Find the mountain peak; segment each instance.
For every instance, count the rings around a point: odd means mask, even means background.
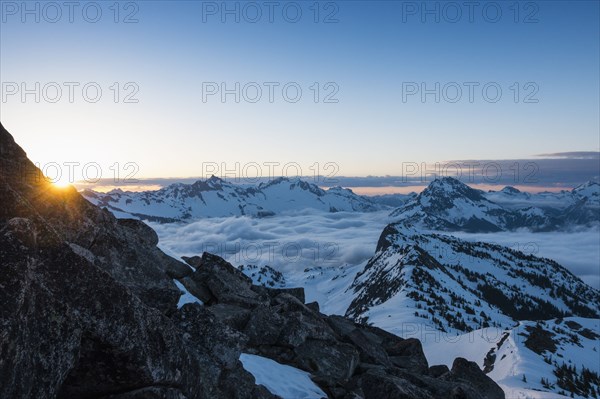
[[[598,182],[594,181],[589,181],[576,187],[572,190],[573,193],[590,192],[594,192],[600,190],[600,185]]]
[[[224,180],[218,177],[213,174],[208,180],[207,178],[207,183],[208,181],[213,182],[224,182]]]
[[[422,197],[440,197],[444,198],[448,196],[452,198],[465,197],[473,201],[480,201],[485,199],[479,190],[473,189],[456,178],[450,177],[437,178],[427,186],[420,195]]]
[[[453,177],[443,177],[441,178],[437,178],[430,183],[427,188],[435,189],[439,189],[452,190],[470,188],[458,179]]]
[[[507,194],[517,194],[521,193],[521,191],[514,187],[510,186],[506,186],[500,191]]]

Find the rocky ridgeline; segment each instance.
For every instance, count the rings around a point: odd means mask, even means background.
[[[446,366],[429,367],[419,341],[415,339],[403,339],[378,328],[357,324],[342,316],[327,316],[319,313],[318,303],[305,304],[303,288],[276,289],[253,285],[251,279],[219,257],[206,253],[201,257],[188,258],[187,262],[196,269],[180,280],[189,292],[203,301],[205,306],[189,304],[183,306],[180,318],[197,320],[200,316],[213,321],[206,326],[193,322],[180,326],[194,336],[203,336],[202,330],[225,329],[228,333],[220,335],[230,340],[229,344],[223,341],[223,348],[237,348],[243,352],[257,354],[310,372],[315,382],[333,398],[502,398],[505,394],[475,364],[458,358],[450,371]],[[231,361],[236,359],[231,352]]]
[[[47,182],[6,130],[0,125],[0,364],[0,398],[117,398],[121,399],[274,398],[265,388],[257,385],[238,359],[242,352],[259,354],[310,372],[315,380],[331,397],[352,398],[504,398],[503,391],[474,364],[458,358],[450,371],[445,366],[429,368],[418,341],[401,339],[380,329],[358,325],[340,316],[329,317],[319,313],[317,304],[304,304],[302,289],[276,289],[254,286],[248,277],[220,258],[207,254],[186,260],[192,267],[167,256],[156,247],[157,235],[141,221],[117,220],[112,214],[91,204],[73,189],[57,189]],[[177,308],[180,293],[173,279],[178,280],[206,305],[190,304]]]

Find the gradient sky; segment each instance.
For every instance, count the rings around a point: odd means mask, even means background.
[[[120,2],[119,24],[114,22],[113,2],[101,2],[102,16],[97,23],[86,22],[82,14],[83,2],[74,10],[74,23],[70,23],[67,8],[57,23],[50,23],[56,10],[40,10],[40,23],[30,14],[22,22],[22,2],[2,2],[2,21],[0,31],[0,79],[3,85],[0,119],[33,160],[43,165],[52,162],[98,162],[105,177],[111,177],[110,165],[134,162],[140,167],[136,177],[181,177],[202,175],[202,162],[238,163],[297,162],[309,176],[309,165],[335,162],[342,176],[400,175],[402,162],[429,162],[454,159],[527,159],[542,153],[600,150],[599,101],[600,10],[598,1],[547,1],[518,3],[519,14],[515,23],[514,2],[479,2],[470,23],[467,7],[461,6],[462,16],[453,24],[454,9],[441,10],[447,2],[340,1],[319,3],[319,23],[314,22],[313,2],[278,2],[273,23],[268,22],[267,2],[255,2],[264,12],[258,23],[248,21],[242,10],[238,24],[230,14],[224,24],[220,15],[203,15],[203,7],[225,7],[223,2],[169,1]],[[304,94],[298,103],[284,102],[279,88],[272,103],[268,102],[266,88],[259,103],[234,102],[232,96],[223,104],[217,95],[202,102],[203,82],[227,83],[298,82]],[[6,96],[7,85],[25,83],[32,89],[35,83],[97,82],[104,91],[99,103],[87,103],[79,88],[71,104],[65,86],[59,103],[35,102],[33,96]],[[466,88],[459,102],[434,101],[431,94],[423,104],[418,96],[402,99],[403,82],[425,83],[429,87],[450,82],[478,82],[473,103],[468,102]],[[133,82],[139,87],[138,104],[115,103],[109,88],[114,82]],[[323,84],[333,81],[339,88],[338,103],[313,102],[312,82]],[[494,81],[504,90],[499,102],[490,103],[482,99],[481,86]],[[538,103],[523,103],[528,81],[536,84]],[[293,18],[295,4],[303,10],[298,23],[286,22],[282,9],[285,5]],[[423,7],[435,8],[440,6],[440,22],[431,14],[421,21]],[[510,86],[516,81],[521,85],[520,100],[515,104]],[[323,18],[334,10],[337,23],[323,23]],[[133,11],[137,23],[122,23],[125,16]],[[502,12],[498,22],[492,23],[497,5]],[[237,2],[228,2],[226,7],[235,8]],[[417,15],[406,14],[416,6]]]

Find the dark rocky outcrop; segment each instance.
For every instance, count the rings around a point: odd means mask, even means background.
[[[253,377],[242,368],[239,358],[242,352],[257,354],[308,371],[328,395],[335,398],[445,398],[490,399],[503,398],[502,391],[476,365],[458,359],[451,370],[429,369],[419,341],[402,339],[377,328],[357,324],[343,317],[322,315],[315,304],[305,305],[303,289],[276,289],[254,286],[249,278],[219,257],[209,254],[186,259],[190,266],[168,257],[157,248],[157,235],[140,221],[115,219],[113,215],[90,204],[73,189],[59,189],[48,183],[0,124],[0,355],[0,398],[111,398],[118,399],[275,398],[265,387],[256,385]],[[179,292],[172,279],[177,279],[206,305],[188,304],[178,309]]]
[[[225,348],[231,345],[244,352],[257,354],[310,372],[314,381],[332,398],[435,398],[500,399],[504,397],[502,390],[473,363],[458,358],[451,370],[444,366],[429,367],[420,342],[415,339],[403,339],[378,328],[356,323],[345,317],[323,315],[316,309],[303,303],[304,294],[301,289],[276,289],[256,286],[236,268],[219,257],[205,253],[200,257],[191,258],[196,271],[189,278],[206,291],[207,295],[204,308],[194,306],[194,313],[205,313],[226,324],[231,330],[227,333],[231,341],[229,345],[225,343],[228,338],[214,342],[214,346]],[[191,312],[187,304],[183,309],[185,314]],[[192,325],[193,329],[205,328]]]
[[[189,275],[193,272],[187,265],[169,257],[156,248],[158,239],[154,231],[139,221],[115,219],[113,215],[90,204],[73,189],[58,189],[47,181],[0,124],[0,304],[0,398],[231,398],[273,397],[256,385],[252,376],[241,368],[239,345],[232,345],[232,337],[239,337],[224,324],[211,319],[205,310],[176,310],[180,293],[172,279]],[[186,324],[184,318],[194,320]]]

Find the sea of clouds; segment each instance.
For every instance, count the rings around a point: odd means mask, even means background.
[[[160,236],[160,248],[174,257],[200,255],[205,251],[219,255],[235,265],[269,265],[283,272],[294,272],[316,267],[333,267],[357,265],[366,261],[374,254],[379,236],[388,222],[388,211],[367,213],[349,212],[326,213],[310,209],[264,218],[252,218],[247,216],[203,219],[187,224],[166,224],[150,223]]]
[[[150,223],[160,237],[160,247],[169,254],[175,257],[200,255],[206,251],[221,256],[235,265],[269,265],[285,273],[303,271],[308,268],[352,266],[365,263],[374,253],[378,239],[389,220],[387,211],[368,213],[349,212],[327,213],[308,209],[266,218],[239,217],[209,218],[198,220],[187,224],[179,223],[168,224]],[[452,233],[453,235],[466,240],[491,242],[530,254],[555,260],[594,288],[600,289],[600,230],[595,228],[576,232],[531,233],[526,231],[482,234]]]
[[[533,233],[526,231],[490,233],[486,234],[452,233],[456,237],[471,241],[482,241],[494,243],[537,256],[554,260],[569,270],[589,285],[596,289],[600,289],[600,231],[597,227],[578,231]]]

